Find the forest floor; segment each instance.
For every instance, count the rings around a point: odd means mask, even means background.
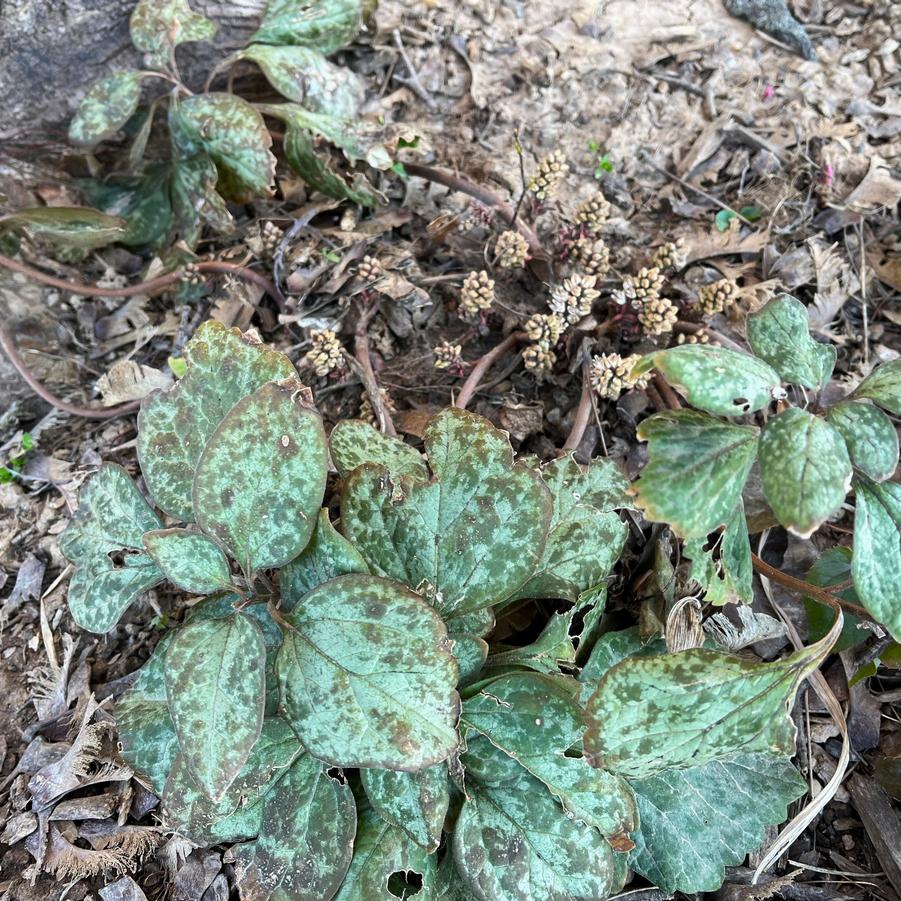
[[[813,332],[839,349],[834,391],[844,391],[901,350],[901,236],[897,214],[901,160],[901,22],[891,3],[806,0],[795,4],[820,57],[812,62],[726,13],[719,0],[578,3],[478,0],[449,4],[385,1],[377,13],[377,30],[345,55],[371,87],[367,110],[419,142],[401,158],[451,171],[514,205],[523,191],[518,140],[527,177],[551,151],[562,150],[571,169],[554,200],[538,207],[528,198],[520,210],[552,257],[573,209],[600,189],[614,206],[602,234],[612,254],[602,297],[611,313],[621,278],[649,264],[659,244],[683,239],[689,262],[670,282],[686,335],[700,328],[690,309],[698,287],[718,277],[736,280],[740,301],[707,323],[713,340],[742,343],[744,316],[784,290],[809,304]],[[259,333],[298,362],[327,421],[360,415],[366,394],[352,370],[320,379],[304,363],[311,328],[331,327],[353,348],[360,281],[352,275],[364,254],[379,260],[379,312],[365,324],[371,359],[399,432],[416,440],[426,416],[450,402],[469,366],[547,304],[549,275],[539,259],[515,271],[493,270],[498,298],[490,315],[473,324],[457,315],[461,284],[468,272],[491,267],[496,223],[471,196],[418,178],[392,179],[386,205],[358,221],[281,173],[276,198],[242,209],[236,238],[202,251],[227,253],[268,274],[273,263],[258,235],[261,220],[283,228],[308,211],[317,213],[287,255],[288,307],[276,312],[243,285],[217,280],[204,298],[177,309],[170,296],[78,297],[0,271],[0,293],[27,363],[52,391],[78,404],[132,400],[173,379],[166,360],[179,352],[197,324],[209,317]],[[115,717],[113,700],[156,644],[162,618],[138,604],[110,636],[90,636],[74,626],[65,607],[69,569],[56,544],[76,505],[78,487],[103,459],[135,469],[135,418],[90,421],[47,408],[1,368],[0,463],[24,462],[0,487],[0,759],[0,899],[97,898],[96,861],[72,862],[68,879],[34,871],[28,776],[70,749],[72,708],[84,715],[91,696]],[[856,662],[835,656],[823,674],[848,711],[854,751],[850,775],[776,868],[787,877],[771,896],[795,899],[892,899],[901,894],[901,822],[885,791],[901,799],[901,674],[885,669],[849,689],[846,673]],[[468,406],[508,430],[518,450],[549,459],[565,443],[581,394],[584,353],[640,352],[651,347],[636,332],[608,327],[602,303],[559,350],[555,367],[539,379],[512,351],[493,366]],[[143,861],[130,875],[149,898],[222,901],[230,895],[222,848],[192,850],[173,840],[150,856],[137,837],[129,853]],[[654,403],[653,394],[632,390],[615,402],[598,399],[577,451],[582,460],[605,452],[635,475],[644,459],[634,424]],[[840,746],[839,731],[812,690],[799,696],[799,763],[814,795],[829,781]],[[829,524],[808,541],[771,531],[765,559],[802,577],[823,548],[849,542],[848,530]],[[121,250],[96,254],[76,268],[38,257],[31,261],[58,275],[114,285],[129,281],[147,262]],[[100,798],[68,813],[72,821],[131,811],[128,823],[153,806],[146,790],[111,775]],[[649,556],[634,538],[610,590],[609,611],[632,618]],[[754,860],[732,871],[718,899],[769,897],[747,887]],[[436,370],[433,347],[460,344],[464,367]],[[41,201],[55,205],[75,196],[68,186],[50,182],[35,189]],[[631,900],[662,897],[638,881],[624,889]],[[138,898],[126,880],[103,900]],[[774,586],[775,597],[792,614],[798,601]],[[151,603],[164,615],[172,600],[161,593]],[[776,641],[760,651],[775,656],[785,645]]]

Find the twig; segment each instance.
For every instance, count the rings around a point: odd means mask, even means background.
[[[562,449],[563,453],[576,450],[581,442],[591,418],[592,414],[592,392],[589,373],[589,367],[587,361],[582,366],[582,389],[579,403],[575,413],[571,429]]]
[[[483,377],[494,362],[519,343],[528,340],[526,335],[521,332],[513,332],[499,344],[480,358],[471,371],[461,387],[460,392],[452,405],[460,409],[465,409],[478,387]]]
[[[349,362],[363,383],[381,431],[390,436],[395,436],[397,433],[391,417],[382,399],[381,391],[372,366],[367,328],[369,323],[379,308],[379,302],[374,302],[367,308],[362,309],[355,329],[354,348],[354,357],[348,357]]]
[[[408,80],[402,79],[395,74],[394,79],[411,88],[425,103],[431,112],[438,110],[438,105],[420,81],[418,74],[411,61],[404,46],[400,33],[398,29],[393,29],[393,39],[396,47],[407,69],[410,76]]]
[[[535,232],[522,221],[517,221],[514,208],[487,189],[481,187],[466,179],[445,171],[421,164],[404,162],[404,168],[408,174],[422,178],[469,195],[495,210],[509,224],[519,230],[526,239],[533,257],[546,260],[550,257],[543,249]]]
[[[752,552],[752,562],[755,569],[762,575],[786,587],[810,597],[818,602],[834,609],[839,607],[858,618],[871,622],[877,622],[869,612],[859,605],[842,599],[819,587],[783,572],[770,565]]]

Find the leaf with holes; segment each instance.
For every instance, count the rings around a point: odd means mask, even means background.
[[[823,388],[829,380],[836,362],[836,350],[834,346],[820,343],[810,337],[807,310],[804,304],[789,295],[780,295],[770,301],[758,312],[747,317],[747,339],[754,353],[776,370],[784,381],[815,390]]]
[[[197,464],[192,500],[199,525],[210,535],[223,542],[248,576],[260,570],[277,567],[295,558],[307,544],[315,527],[325,488],[327,464],[326,438],[319,414],[302,403],[302,384],[295,378],[265,385],[235,404],[210,437]]]
[[[103,465],[82,491],[77,512],[59,540],[60,551],[76,568],[69,583],[68,600],[70,611],[77,624],[91,632],[103,633],[113,628],[127,608],[143,593],[161,582],[164,576],[154,561],[145,553],[142,538],[144,533],[160,527],[160,520],[145,501],[123,468],[115,464],[108,463]]]
[[[759,445],[759,461],[764,495],[780,523],[792,532],[803,538],[809,537],[825,520],[839,509],[849,489],[853,472],[848,452],[840,432],[827,421],[798,408],[789,408],[767,423],[761,435]]]
[[[517,593],[517,598],[559,598],[576,601],[583,592],[602,585],[619,557],[627,535],[627,529],[614,510],[632,505],[627,497],[628,482],[613,461],[602,459],[594,460],[590,467],[583,468],[569,455],[553,461],[540,469],[540,473],[553,498],[553,508],[547,541],[542,558],[530,579]]]
[[[326,55],[333,53],[350,43],[357,34],[364,19],[370,15],[376,5],[372,0],[269,0],[267,7],[259,28],[250,39],[264,44],[291,45],[311,47]]]
[[[605,836],[624,838],[638,826],[634,799],[625,782],[615,775],[593,768],[578,751],[583,729],[582,712],[564,681],[536,673],[507,673],[486,684],[479,693],[464,702],[461,720],[468,732],[481,734],[540,781],[569,814],[596,828]]]
[[[376,573],[423,589],[443,613],[460,613],[489,606],[515,594],[534,572],[543,555],[552,505],[551,496],[538,473],[514,461],[508,437],[479,416],[452,407],[435,416],[425,429],[424,442],[433,477],[429,482],[408,476],[394,478],[389,470],[370,463],[356,468],[346,479],[342,501],[342,528]]]
[[[458,673],[443,621],[418,595],[401,585],[367,575],[345,575],[316,588],[289,614],[277,663],[286,714],[309,752],[330,764],[351,767],[381,767],[413,772],[446,759],[457,747],[456,719],[460,708],[456,687]]]
[[[430,853],[438,849],[450,800],[447,764],[442,763],[411,773],[381,769],[364,768],[360,772],[363,786],[367,796],[375,811],[383,820],[405,831],[413,841]]]
[[[354,469],[365,464],[374,464],[389,470],[394,477],[406,475],[425,480],[429,475],[425,461],[420,453],[399,438],[384,435],[368,423],[358,420],[344,420],[336,425],[329,437],[331,456],[340,476],[345,479]]]
[[[898,464],[899,456],[899,442],[897,432],[889,417],[874,405],[855,402],[842,402],[827,410],[827,421],[839,431],[844,440],[853,466],[876,482],[884,481],[892,476]]]
[[[85,252],[100,248],[123,239],[127,233],[127,224],[123,219],[106,214],[94,209],[83,207],[38,207],[22,209],[0,217],[0,235],[9,231],[19,234],[24,233],[33,238],[45,240],[60,247]]]
[[[214,802],[220,800],[239,774],[261,732],[265,699],[265,646],[259,626],[247,616],[236,614],[230,617],[193,622],[182,628],[174,638],[166,654],[166,689],[170,710],[184,761],[194,779]]]
[[[453,833],[453,856],[459,872],[470,891],[479,899],[498,901],[545,901],[552,898],[606,898],[623,886],[627,873],[626,854],[617,853],[598,831],[567,817],[550,793],[516,761],[481,736],[472,738],[462,759],[466,783],[466,796]]]
[[[901,639],[901,485],[891,482],[876,483],[862,477],[855,482],[856,506],[852,564],[854,585],[864,606],[880,622],[884,624],[896,639]]]
[[[198,594],[209,594],[229,588],[231,584],[230,570],[227,558],[219,545],[207,536],[200,533],[177,528],[150,531],[144,534],[143,542],[147,552],[165,575],[167,579],[183,590]]]
[[[897,416],[901,414],[901,358],[879,365],[858,387],[853,393],[852,397],[856,399],[869,398],[881,407]]]
[[[757,428],[727,424],[695,411],[675,411],[653,415],[641,423],[637,433],[640,440],[648,440],[648,461],[633,489],[637,504],[650,521],[669,523],[679,536],[686,538],[703,538],[730,520],[741,498],[741,493],[757,453],[758,433]]]
[[[138,420],[138,457],[147,487],[158,506],[173,517],[184,522],[194,521],[192,491],[196,466],[207,442],[226,414],[237,402],[268,382],[296,377],[296,370],[287,357],[268,348],[236,329],[229,329],[212,319],[201,326],[185,349],[187,372],[170,390],[153,392],[144,400]]]
[[[748,354],[719,347],[697,344],[688,344],[648,354],[638,363],[633,371],[634,376],[657,368],[674,388],[685,396],[691,405],[708,413],[723,416],[739,416],[754,412],[767,406],[776,398],[784,396],[779,374],[766,363]]]
[[[629,782],[637,800],[641,828],[634,836],[636,844],[629,861],[631,867],[666,893],[715,891],[723,884],[726,866],[738,866],[763,843],[767,826],[783,822],[786,818],[788,805],[806,792],[806,783],[787,757],[762,753],[739,753],[727,758],[684,769],[667,769],[655,775]]]
[[[308,592],[325,583],[342,575],[357,573],[368,574],[369,570],[364,559],[352,544],[335,530],[330,521],[328,509],[321,509],[313,535],[301,554],[280,570],[279,579],[282,611],[290,612]]]
[[[686,541],[683,548],[685,556],[692,561],[690,577],[704,592],[704,601],[718,605],[729,603],[751,603],[753,599],[753,571],[750,545],[743,505],[740,500],[721,532],[710,542],[702,538],[694,538]]]
[[[217,31],[215,23],[190,9],[186,0],[140,0],[130,19],[130,32],[133,45],[146,54],[148,64],[161,68],[167,68],[174,57],[174,48],[185,42],[211,40]]]
[[[169,111],[169,122],[173,141],[180,154],[188,157],[203,153],[213,159],[219,172],[218,191],[228,199],[243,202],[271,193],[275,170],[276,160],[270,151],[271,137],[262,117],[255,107],[235,95],[216,92],[191,96],[171,105]]]
[[[135,69],[110,74],[93,86],[82,101],[69,127],[69,138],[74,144],[90,147],[112,136],[124,125],[137,109],[141,91],[141,73]]]

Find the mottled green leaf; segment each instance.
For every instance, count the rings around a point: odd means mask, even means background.
[[[750,545],[743,504],[740,499],[738,504],[727,520],[723,529],[712,542],[700,537],[687,540],[684,545],[684,555],[692,561],[690,577],[704,592],[704,601],[718,605],[729,603],[751,603],[753,599],[753,571]]]
[[[854,402],[843,402],[829,408],[826,419],[842,434],[853,466],[878,483],[887,479],[895,472],[899,458],[899,442],[896,429],[887,415],[874,405]]]
[[[136,772],[147,778],[157,794],[161,794],[172,766],[179,752],[178,741],[169,711],[166,693],[164,672],[165,654],[172,637],[170,632],[158,644],[150,658],[140,670],[134,683],[116,704],[115,713],[121,756]]]
[[[669,523],[677,534],[684,538],[702,538],[726,523],[738,505],[744,485],[757,453],[758,433],[757,428],[727,424],[695,411],[677,411],[657,414],[646,419],[637,430],[639,439],[648,441],[648,460],[634,489],[637,503],[649,520]]]
[[[107,462],[90,480],[80,494],[78,511],[59,540],[60,551],[76,566],[67,591],[71,615],[82,628],[99,633],[111,630],[125,611],[140,595],[163,580],[163,574],[144,550],[142,536],[147,531],[160,528],[160,520],[145,501],[123,468]]]
[[[82,101],[69,127],[69,140],[78,145],[92,146],[110,137],[124,125],[137,109],[141,91],[141,75],[136,69],[110,74],[93,86]]]
[[[207,536],[199,533],[177,528],[148,531],[142,538],[147,552],[168,579],[178,587],[196,594],[209,594],[228,588],[232,582],[227,558],[219,545]]]
[[[333,53],[350,43],[358,32],[364,19],[375,6],[370,0],[270,0],[258,29],[250,40],[268,44],[291,45],[311,47],[326,55]]]
[[[890,482],[876,483],[862,477],[855,481],[856,512],[854,530],[852,569],[854,584],[862,602],[868,611],[889,630],[894,638],[901,639],[901,484]]]
[[[153,392],[143,402],[138,421],[138,455],[144,479],[156,503],[174,518],[187,522],[193,521],[192,490],[196,465],[208,439],[234,404],[268,382],[296,377],[296,370],[287,357],[268,348],[236,329],[230,330],[214,319],[202,324],[184,350],[188,372],[171,390]]]
[[[372,811],[361,812],[354,847],[353,859],[344,881],[334,901],[395,901],[399,898],[421,898],[426,901],[433,898],[436,879],[436,858],[414,843],[404,831],[384,821]],[[412,895],[413,889],[405,890],[406,876],[418,877],[419,894]]]
[[[284,642],[278,656],[278,669],[287,716],[310,753],[331,764],[352,767],[378,767],[414,771],[446,759],[457,747],[456,720],[460,702],[455,690],[458,674],[443,622],[429,605],[404,586],[366,575],[345,575],[314,589],[287,617]]]
[[[172,173],[171,198],[175,231],[189,247],[196,246],[204,223],[220,234],[228,234],[234,230],[234,221],[224,201],[217,192],[218,175],[215,164],[208,156],[202,154],[174,161]]]
[[[447,767],[444,762],[412,773],[380,769],[362,769],[360,773],[366,794],[375,811],[383,820],[405,831],[411,839],[430,853],[438,849],[450,799]]]
[[[825,640],[772,663],[756,663],[721,652],[697,649],[672,654],[626,658],[604,674],[584,713],[588,728],[584,737],[585,752],[595,765],[632,779],[646,778],[670,767],[698,766],[743,750],[793,753],[795,729],[788,712],[799,684],[822,660],[838,633],[830,634]]]
[[[564,901],[568,899],[604,899],[622,887],[626,876],[626,855],[615,853],[605,838],[596,830],[564,815],[560,806],[535,778],[515,761],[480,736],[472,739],[462,760],[466,775],[466,797],[453,833],[453,855],[467,888],[481,901]]]
[[[501,645],[494,645],[488,666],[526,666],[534,670],[554,675],[559,674],[561,665],[574,666],[576,657],[575,648],[570,631],[577,607],[572,607],[568,612],[560,614],[553,613],[537,638],[529,645],[506,649]]]
[[[827,518],[838,510],[849,490],[852,476],[851,462],[842,436],[836,428],[824,420],[798,408],[789,408],[767,423],[759,440],[759,463],[764,494],[779,522],[789,530],[805,538],[814,532]]]
[[[166,656],[166,687],[170,710],[184,761],[194,778],[213,801],[220,800],[239,774],[261,732],[265,699],[265,683],[264,672],[265,646],[259,626],[247,616],[237,614],[226,619],[199,620],[184,626],[173,639]]]
[[[133,11],[130,21],[131,42],[145,54],[149,65],[165,68],[170,65],[175,47],[185,42],[209,40],[215,35],[216,25],[209,19],[191,10],[185,0],[141,0]]]
[[[465,684],[472,680],[481,670],[486,661],[488,653],[488,643],[482,638],[472,634],[453,632],[449,632],[449,637],[453,643],[452,652],[457,662],[459,670],[459,684]]]
[[[826,588],[837,597],[855,604],[861,603],[853,586],[840,591],[832,587],[851,580],[852,564],[852,552],[850,548],[839,546],[825,550],[806,574],[805,581],[822,588]],[[819,641],[833,626],[836,614],[832,608],[809,597],[804,597],[804,603],[808,625],[808,642]],[[845,612],[842,631],[833,649],[833,653],[838,653],[856,645],[868,638],[871,633],[868,629],[859,629],[861,619]]]
[[[521,463],[514,464],[508,437],[479,416],[452,407],[435,416],[425,429],[424,442],[433,478],[428,482],[408,476],[395,479],[387,469],[370,464],[356,468],[346,479],[342,501],[342,527],[347,537],[355,544],[374,571],[424,591],[443,613],[463,612],[489,606],[514,594],[532,574],[543,553],[552,504],[550,495],[539,475]]]
[[[196,519],[204,531],[222,541],[247,574],[282,565],[294,559],[304,548],[312,535],[324,493],[327,470],[326,439],[319,414],[302,403],[302,384],[295,378],[265,385],[235,404],[210,437],[197,465],[193,494]]]
[[[581,685],[579,701],[584,706],[588,699],[595,690],[601,677],[616,664],[628,657],[661,654],[668,652],[665,642],[661,637],[642,639],[638,625],[627,629],[606,633],[597,640],[578,678]]]
[[[290,611],[309,592],[328,581],[342,575],[357,573],[368,574],[369,570],[364,559],[352,544],[335,530],[330,521],[328,510],[323,508],[319,514],[313,535],[301,554],[281,569],[279,575],[281,606],[282,611]]]
[[[789,295],[779,295],[766,304],[761,310],[748,316],[746,324],[748,341],[755,354],[775,369],[784,381],[818,391],[827,383],[833,371],[836,359],[836,350],[834,346],[820,343],[810,337],[807,310],[804,304]]]
[[[621,553],[627,533],[627,527],[613,510],[632,505],[625,494],[629,484],[613,460],[597,459],[587,468],[581,467],[570,454],[543,466],[540,473],[552,496],[553,508],[548,537],[543,556],[534,574],[517,594],[518,598],[561,598],[574,601],[585,591],[602,585]]]
[[[23,209],[0,217],[0,233],[9,230],[20,233],[24,232],[33,238],[46,240],[61,247],[82,251],[90,251],[121,240],[126,235],[127,226],[124,220],[87,207],[37,207]]]
[[[428,468],[421,454],[401,439],[385,435],[368,423],[360,420],[343,420],[337,424],[330,434],[329,441],[332,460],[341,477],[346,478],[356,467],[369,463],[388,469],[395,478],[406,474],[422,480],[428,479]]]
[[[642,828],[633,835],[636,844],[629,861],[632,868],[667,893],[716,891],[725,879],[725,866],[737,866],[764,841],[765,827],[786,820],[788,805],[806,792],[806,783],[787,757],[760,753],[745,753],[686,769],[667,769],[657,775],[630,782],[636,795]]]
[[[192,96],[170,105],[169,118],[173,140],[181,155],[191,157],[203,152],[215,161],[219,174],[218,191],[226,198],[241,202],[271,194],[276,162],[270,151],[271,137],[260,114],[255,107],[235,95],[216,92]]]
[[[751,355],[725,348],[699,344],[687,344],[649,354],[640,361],[633,372],[640,374],[656,367],[676,390],[683,394],[690,404],[708,413],[723,416],[738,416],[754,412],[768,406],[771,401],[784,395],[779,374],[767,364]]]
[[[356,116],[365,95],[364,86],[359,76],[348,68],[330,63],[319,50],[301,46],[282,46],[262,44],[252,44],[235,54],[234,59],[252,61],[258,64],[272,86],[287,99],[301,104],[309,110],[340,118],[350,119]]]
[[[338,888],[350,864],[356,826],[356,813],[353,795],[341,774],[329,774],[320,762],[305,754],[297,759],[286,774],[267,794],[262,811],[262,824],[258,840],[236,849],[236,875],[242,901],[328,901]]]
[[[287,774],[293,762],[304,753],[298,737],[281,717],[264,720],[261,733],[242,769],[220,801],[214,803],[197,783],[189,767],[182,757],[174,764],[161,799],[167,828],[175,829],[196,843],[233,842],[242,839],[255,837],[260,831],[267,794],[277,782]]]
[[[625,836],[638,826],[634,799],[625,782],[615,775],[594,768],[581,756],[567,756],[568,752],[580,742],[583,728],[581,708],[561,681],[536,673],[508,673],[489,683],[477,694],[464,702],[460,721],[470,730],[480,733],[547,787],[568,813],[608,836]]]
[[[881,407],[896,415],[901,415],[901,358],[877,366],[873,371],[858,387],[851,396],[857,399],[869,398]]]

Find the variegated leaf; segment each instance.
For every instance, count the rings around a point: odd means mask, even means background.
[[[221,547],[209,537],[197,532],[174,528],[146,532],[143,537],[143,543],[149,555],[160,568],[168,580],[184,590],[197,594],[209,594],[231,587],[231,577],[228,561]]]
[[[901,415],[901,358],[877,366],[873,371],[858,387],[852,395],[855,399],[868,398],[872,400],[881,407],[896,415]]]
[[[106,214],[94,209],[83,207],[37,207],[21,209],[0,217],[0,235],[8,231],[27,234],[33,238],[45,240],[60,247],[85,252],[122,240],[127,235],[127,224],[123,219]]]
[[[375,8],[374,0],[270,0],[259,27],[250,40],[268,44],[305,46],[313,48],[326,55],[333,53],[350,43],[358,32],[362,22]]]
[[[899,458],[899,445],[898,434],[892,421],[875,405],[850,401],[839,403],[828,410],[826,419],[842,434],[853,466],[875,481],[880,482],[890,478],[897,467]]]
[[[210,40],[215,35],[216,25],[209,19],[191,10],[186,0],[139,0],[130,20],[130,31],[133,44],[146,55],[148,64],[164,69],[171,64],[175,47],[185,42]]]
[[[74,144],[90,147],[110,137],[124,125],[137,109],[141,91],[141,74],[136,69],[110,74],[92,87],[82,101],[69,127],[69,138]]]
[[[720,605],[728,603],[751,603],[753,599],[753,573],[751,551],[743,505],[741,499],[722,530],[710,546],[705,538],[694,538],[686,541],[683,548],[685,556],[692,561],[690,577],[704,592],[704,600],[709,603]]]
[[[429,475],[425,461],[420,453],[399,438],[384,435],[370,424],[360,420],[343,420],[336,425],[329,438],[331,456],[340,476],[345,479],[355,468],[369,463],[388,469],[394,477],[409,475],[419,479],[427,479]]]

